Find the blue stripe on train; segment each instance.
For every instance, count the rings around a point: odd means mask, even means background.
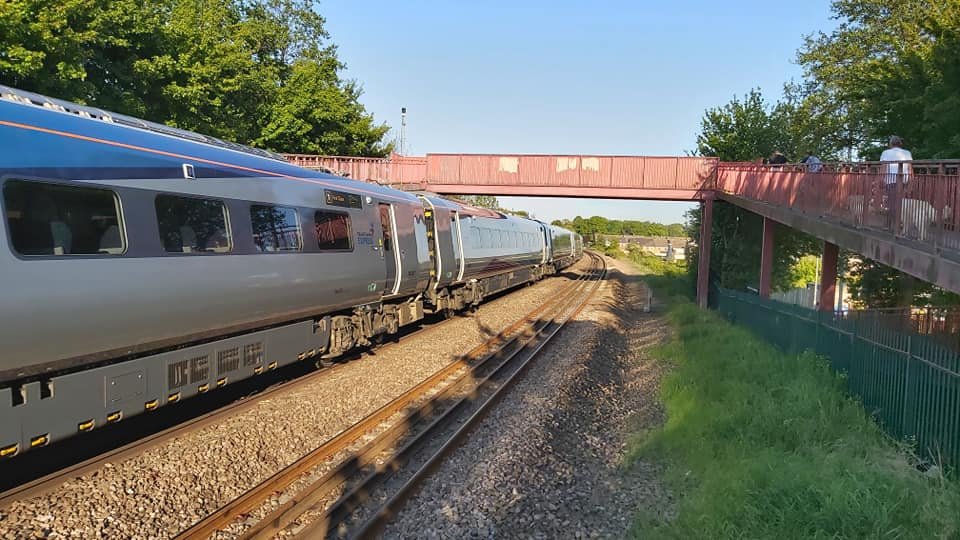
[[[32,106],[24,105],[0,100],[0,121],[29,126],[21,127],[0,123],[0,170],[23,169],[42,167],[58,169],[85,169],[102,167],[135,169],[180,168],[183,163],[191,163],[196,167],[229,170],[232,176],[264,176],[248,169],[252,169],[278,175],[311,178],[334,178],[330,175],[293,166],[285,162],[217,147],[189,140]],[[125,145],[119,146],[78,138],[83,137],[109,141]],[[28,127],[53,131],[58,133],[40,131]]]
[[[0,174],[16,177],[67,180],[131,179],[181,179],[185,177],[181,166],[175,167],[42,167],[0,168]],[[196,178],[228,178],[257,176],[256,174],[241,170],[205,167],[195,167],[194,174]]]

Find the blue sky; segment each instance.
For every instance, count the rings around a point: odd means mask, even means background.
[[[388,1],[324,0],[317,3],[341,58],[347,65],[346,76],[358,80],[364,88],[363,103],[377,118],[399,129],[401,107],[408,107],[408,154],[436,152],[633,154],[640,155],[681,155],[694,148],[702,112],[758,86],[771,100],[779,95],[784,83],[801,76],[793,59],[806,34],[834,27],[827,0],[757,1],[544,1]],[[500,197],[502,206],[528,209],[544,220],[601,214],[612,218],[678,222],[689,203]]]

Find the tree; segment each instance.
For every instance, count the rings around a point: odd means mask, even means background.
[[[500,208],[499,202],[495,196],[485,195],[474,195],[470,196],[465,196],[461,197],[462,201],[468,204],[479,207],[492,209],[496,210]]]
[[[895,134],[904,137],[915,158],[950,158],[960,155],[960,135],[956,128],[960,119],[960,0],[838,0],[833,3],[834,17],[840,22],[834,31],[810,36],[798,54],[798,61],[804,69],[805,79],[801,85],[806,103],[817,103],[822,112],[808,115],[818,120],[806,129],[819,127],[864,159],[877,159],[889,136]],[[864,307],[890,307],[952,300],[953,296],[903,273],[869,260],[864,260],[852,266],[851,291],[857,301]]]
[[[861,156],[876,159],[886,139],[892,134],[903,135],[917,157],[954,157],[960,153],[960,137],[956,136],[955,126],[960,116],[959,102],[960,72],[957,63],[960,53],[960,0],[836,0],[833,4],[834,17],[841,22],[833,32],[811,35],[797,55],[805,74],[805,84],[812,95],[840,117],[847,128],[851,144]]]
[[[56,4],[43,0],[8,0],[0,11],[0,80],[14,86],[227,139],[279,151],[386,156],[393,146],[384,142],[388,127],[375,121],[360,103],[360,85],[340,77],[343,68],[324,28],[325,21],[309,0],[66,0]]]
[[[336,75],[340,65],[335,58],[325,57],[316,50],[317,57],[298,60],[292,67],[291,76],[281,88],[270,112],[270,121],[264,128],[261,135],[256,141],[261,146],[279,151],[317,154],[383,156],[388,155],[393,147],[392,143],[384,145],[383,140],[389,128],[384,124],[375,124],[373,119],[359,102],[360,90],[353,82],[342,83]]]
[[[701,131],[697,138],[697,155],[719,157],[723,160],[736,162],[755,161],[766,157],[778,150],[788,155],[795,154],[794,149],[788,140],[783,117],[769,107],[758,90],[752,90],[741,99],[736,97],[724,106],[707,110],[701,122]]]
[[[797,155],[802,145],[798,130],[791,128],[794,105],[782,102],[769,106],[757,90],[753,90],[741,99],[735,98],[726,105],[706,111],[701,124],[701,132],[697,138],[697,154],[716,156],[724,161],[752,161],[778,150],[788,155]],[[714,203],[711,268],[724,288],[758,287],[763,221],[760,216],[733,205],[720,201]],[[791,286],[792,267],[805,255],[819,252],[819,243],[812,237],[784,227],[777,227],[772,282],[774,289],[785,289]],[[701,213],[697,210],[688,213],[688,231],[692,238],[699,238]],[[688,267],[690,272],[696,272],[699,250],[693,250]]]

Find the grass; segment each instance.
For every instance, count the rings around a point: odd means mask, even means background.
[[[842,378],[831,371],[825,361],[809,353],[787,356],[745,331],[728,323],[713,313],[700,310],[677,292],[689,290],[681,267],[639,257],[633,261],[651,273],[651,287],[671,298],[666,316],[675,333],[672,341],[653,350],[654,358],[673,367],[660,389],[668,420],[661,429],[633,436],[626,463],[639,459],[662,461],[666,466],[666,479],[676,498],[677,517],[665,522],[640,510],[631,533],[638,538],[960,538],[960,486],[938,475],[920,474],[908,452],[885,436],[856,400],[845,395]]]

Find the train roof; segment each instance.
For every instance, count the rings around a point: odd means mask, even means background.
[[[0,154],[0,174],[67,180],[187,178],[217,178],[268,177],[307,181],[402,200],[416,199],[412,195],[383,186],[353,180],[292,165],[279,154],[136,118],[0,85],[0,145],[6,150]],[[188,177],[188,165],[193,175]]]
[[[282,155],[269,151],[235,143],[182,129],[92,107],[74,103],[31,92],[0,85],[0,99],[24,105],[39,107],[88,119],[140,129],[205,144],[258,156],[286,163]]]

